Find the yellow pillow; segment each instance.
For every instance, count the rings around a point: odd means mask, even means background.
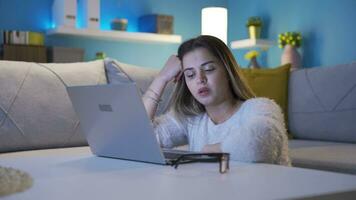
[[[267,97],[274,100],[281,107],[284,114],[286,124],[287,126],[287,119],[288,97],[288,83],[291,64],[287,64],[276,68],[254,69],[242,69],[242,73],[248,84],[257,97]]]

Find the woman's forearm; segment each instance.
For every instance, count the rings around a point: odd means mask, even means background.
[[[181,63],[178,57],[174,55],[171,55],[168,59],[164,67],[153,81],[145,93],[143,97],[143,99],[144,105],[149,116],[152,121],[153,119],[161,97],[164,90],[168,82],[178,78],[180,76],[181,68]]]
[[[155,114],[163,92],[168,82],[159,76],[157,76],[152,82],[148,88],[143,96],[143,102],[148,115],[151,120],[153,120]]]

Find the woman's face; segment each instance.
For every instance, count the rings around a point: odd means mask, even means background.
[[[212,106],[217,105],[229,99],[229,98],[233,98],[229,84],[227,72],[225,68],[222,63],[205,48],[198,48],[188,53],[183,57],[182,61],[184,77],[188,88],[196,100],[205,106]]]

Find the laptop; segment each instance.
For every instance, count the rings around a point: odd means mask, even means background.
[[[98,156],[138,161],[159,164],[172,164],[176,158],[184,154],[190,154],[194,152],[180,150],[162,149],[156,137],[151,121],[148,116],[141,98],[140,92],[134,82],[103,85],[85,86],[80,86],[66,87],[74,109],[80,121],[80,127],[85,136],[93,154]]]

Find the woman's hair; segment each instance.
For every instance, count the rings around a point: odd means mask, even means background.
[[[178,58],[182,61],[184,56],[188,53],[198,48],[204,48],[210,52],[214,56],[222,63],[226,70],[228,75],[230,87],[232,91],[233,96],[238,100],[244,101],[253,97],[254,95],[251,90],[245,82],[241,74],[240,69],[237,63],[228,47],[219,39],[215,37],[206,35],[202,35],[195,38],[188,40],[181,44],[178,50]],[[172,95],[170,104],[177,117],[182,117],[188,115],[196,115],[206,111],[205,110],[204,106],[195,99],[189,90],[186,84],[184,74],[178,81],[175,89]]]

